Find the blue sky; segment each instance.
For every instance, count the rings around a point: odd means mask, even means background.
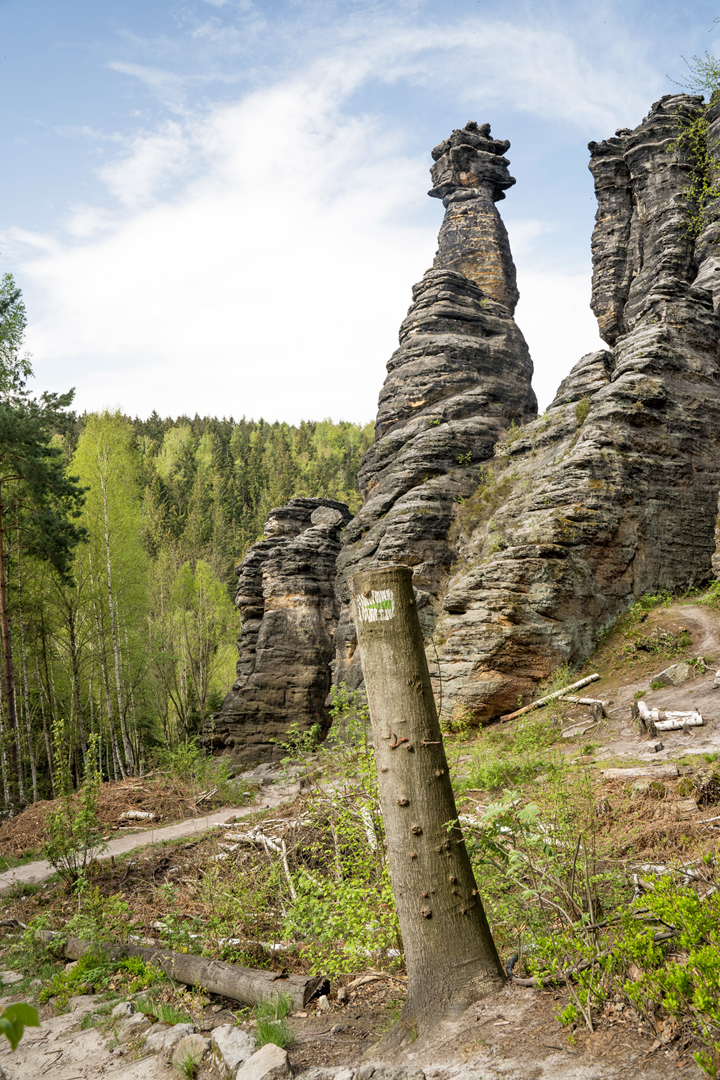
[[[120,406],[134,414],[204,413],[297,421],[301,418],[370,420],[414,282],[432,262],[443,206],[427,196],[431,147],[469,119],[491,123],[495,136],[512,140],[508,155],[517,184],[500,205],[517,262],[521,300],[517,314],[535,362],[537,394],[543,407],[575,360],[600,344],[589,302],[590,238],[595,209],[586,143],[640,122],[651,103],[685,77],[683,59],[720,45],[714,4],[537,2],[349,2],[345,0],[190,0],[184,2],[0,0],[0,61],[2,68],[3,197],[0,203],[0,271],[11,270],[24,291],[30,322],[28,338],[40,390],[76,387],[80,410]]]

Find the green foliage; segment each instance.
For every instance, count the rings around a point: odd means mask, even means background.
[[[692,120],[679,113],[682,130],[678,138],[669,144],[667,148],[668,152],[676,152],[681,160],[690,165],[690,175],[688,187],[680,196],[688,203],[689,211],[687,231],[692,238],[697,238],[707,225],[718,219],[720,189],[714,181],[714,161],[708,142],[708,122],[703,115]],[[717,83],[713,94],[717,93]]]
[[[576,404],[574,412],[575,414],[575,418],[579,426],[582,426],[587,418],[590,410],[590,400],[588,397],[584,397]]]
[[[324,972],[331,974],[356,971],[368,965],[368,957],[384,964],[389,949],[399,953],[399,930],[392,891],[387,871],[384,867],[381,876],[369,882],[362,879],[365,875],[347,870],[347,879],[333,880],[331,876],[318,880],[306,873],[299,876],[296,882],[297,898],[283,925],[283,933],[289,938],[304,943],[301,952],[312,973]],[[343,871],[347,862],[343,858]],[[347,835],[342,838],[348,843]]]
[[[303,758],[316,751],[320,743],[322,731],[318,723],[313,724],[308,728],[301,728],[298,722],[293,722],[286,730],[284,739],[279,744],[284,753],[283,764],[287,764]]]
[[[201,793],[216,789],[218,798],[225,800],[238,798],[238,790],[230,792],[229,783],[232,778],[232,772],[227,755],[215,757],[208,754],[194,741],[190,740],[167,749],[158,749],[155,753],[154,762],[166,778],[166,783],[184,788],[196,799]]]
[[[86,879],[80,878],[75,885],[75,894],[77,898],[77,906],[75,914],[67,921],[65,928],[66,932],[77,937],[106,942],[125,941],[131,929],[131,919],[130,906],[120,893],[104,896],[98,887],[89,884]]]
[[[688,79],[679,85],[695,94],[705,94],[711,103],[715,103],[720,85],[720,62],[717,57],[711,54],[706,50],[703,56],[694,55],[689,62],[683,56],[683,59],[688,69]]]
[[[469,465],[472,461],[472,454],[471,450],[461,454],[457,457],[457,461],[459,465],[464,466]]]
[[[0,1033],[7,1038],[14,1052],[23,1035],[25,1027],[39,1027],[40,1023],[37,1009],[25,1003],[18,1002],[0,1008]]]
[[[267,1019],[257,1020],[255,1031],[255,1041],[258,1048],[270,1043],[275,1044],[286,1049],[291,1047],[294,1042],[294,1034],[291,1027],[283,1020],[278,1021]]]
[[[691,885],[682,885],[674,873],[648,879],[648,892],[635,902],[614,904],[615,913],[590,932],[579,927],[538,937],[527,959],[528,970],[539,977],[555,976],[563,984],[566,970],[575,971],[574,1004],[563,1010],[557,1019],[570,1026],[611,997],[629,1002],[652,1028],[661,1018],[670,1016],[699,1040],[704,1048],[694,1055],[697,1063],[711,1077],[720,1063],[720,895],[712,887],[702,899]]]
[[[597,819],[591,781],[585,773],[557,765],[530,800],[515,790],[506,790],[482,812],[479,823],[464,822],[466,842],[477,880],[483,882],[482,896],[498,948],[517,948],[522,943],[536,956],[546,938],[594,922],[598,912],[616,904],[623,891],[620,871],[607,873],[599,868],[596,837]]]
[[[325,750],[342,751],[352,759],[357,753],[364,771],[369,774],[368,781],[371,787],[374,782],[374,756],[369,748],[371,734],[369,710],[364,689],[349,690],[344,682],[331,687],[329,712],[332,720],[332,726],[325,744]]]
[[[556,756],[548,752],[558,736],[557,729],[550,719],[536,719],[530,715],[525,717],[512,734],[506,731],[490,728],[482,729],[467,770],[467,778],[460,786],[491,791],[532,780],[540,772],[552,771],[559,764]]]
[[[146,965],[140,958],[112,959],[104,955],[87,952],[68,970],[57,971],[40,992],[39,999],[42,1004],[54,998],[56,1007],[62,1010],[72,996],[88,992],[90,986],[95,993],[112,988],[120,992],[134,993],[165,980],[165,974],[151,965]]]
[[[102,839],[102,832],[98,815],[98,797],[101,780],[98,757],[98,738],[96,734],[91,735],[88,744],[83,785],[77,797],[73,793],[68,763],[68,751],[65,724],[61,719],[53,722],[53,735],[56,769],[55,780],[58,798],[55,808],[46,812],[44,824],[47,840],[42,852],[69,886],[84,877],[91,862],[106,846]]]
[[[188,1080],[192,1080],[196,1077],[200,1061],[200,1056],[188,1048],[183,1053],[179,1061],[177,1062],[176,1067],[180,1074]]]
[[[449,540],[453,543],[462,535],[468,535],[483,522],[489,520],[495,510],[508,496],[515,478],[515,473],[498,473],[495,468],[489,466],[482,469],[479,486],[475,493],[458,504],[455,511],[454,519],[449,532]]]
[[[29,354],[21,355],[27,321],[25,306],[13,277],[10,273],[5,273],[0,283],[0,394],[17,393],[32,374]]]

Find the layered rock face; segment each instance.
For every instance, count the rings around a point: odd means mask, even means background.
[[[445,696],[482,721],[510,710],[562,661],[578,662],[592,650],[600,632],[635,598],[649,591],[683,589],[711,576],[720,474],[720,369],[718,365],[718,321],[713,302],[717,259],[707,234],[718,228],[712,221],[695,242],[698,207],[691,198],[694,159],[678,140],[689,124],[703,117],[702,99],[686,95],[670,95],[655,104],[641,125],[589,146],[599,205],[593,239],[593,309],[610,350],[584,356],[562,384],[547,414],[502,440],[477,492],[459,509],[453,530],[461,564],[448,585],[436,631]],[[709,111],[711,140],[718,121]]]
[[[356,687],[362,678],[347,598],[347,576],[361,568],[400,562],[411,566],[424,631],[431,634],[454,555],[448,536],[455,504],[472,494],[500,435],[512,424],[521,425],[537,415],[536,399],[531,387],[532,367],[526,343],[512,316],[518,293],[507,235],[494,203],[512,183],[503,154],[510,144],[491,139],[489,125],[469,124],[433,150],[432,195],[443,198],[446,212],[434,265],[413,289],[413,302],[400,329],[399,346],[387,365],[388,374],[379,397],[375,443],[365,455],[358,479],[365,504],[347,528],[338,567],[339,592],[346,605],[336,635],[335,681]]]
[[[330,664],[333,653],[333,635],[340,612],[334,589],[336,559],[340,550],[342,530],[352,516],[345,504],[322,498],[294,498],[287,506],[271,511],[264,528],[264,539],[252,546],[236,572],[238,579],[236,602],[242,616],[242,630],[238,645],[237,679],[214,720],[214,730],[208,741],[217,748],[227,747],[237,762],[271,760],[283,755],[279,745],[292,723],[305,731],[318,722],[324,734],[331,724],[325,703],[330,685]]]

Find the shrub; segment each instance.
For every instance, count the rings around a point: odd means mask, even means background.
[[[56,769],[55,779],[58,796],[55,809],[49,810],[45,816],[44,825],[47,841],[43,848],[44,855],[69,886],[85,876],[90,863],[107,847],[102,838],[102,831],[98,813],[98,796],[102,780],[99,762],[99,744],[96,732],[90,736],[85,764],[84,781],[78,794],[74,796],[68,762],[69,758],[64,720],[58,720],[53,723],[53,735]]]

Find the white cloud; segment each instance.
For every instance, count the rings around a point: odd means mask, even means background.
[[[562,380],[583,354],[608,347],[599,337],[596,319],[590,309],[590,267],[584,272],[542,272],[524,267],[518,259],[518,280],[521,296],[515,317],[528,343],[535,368],[533,383],[541,412],[550,404]]]
[[[67,218],[64,241],[13,232],[10,242],[31,247],[22,272],[36,292],[31,310],[43,312],[31,329],[30,344],[39,378],[52,387],[78,386],[77,407],[95,408],[119,400],[130,412],[204,412],[292,419],[330,415],[359,420],[374,416],[385,364],[396,343],[397,328],[409,303],[411,286],[431,263],[441,212],[408,223],[406,211],[426,188],[428,160],[415,159],[405,150],[402,130],[385,115],[354,115],[344,110],[351,94],[369,82],[427,82],[449,96],[452,84],[467,87],[454,97],[486,119],[488,105],[502,98],[521,110],[574,125],[597,124],[603,133],[634,107],[645,75],[637,64],[633,82],[621,94],[606,56],[591,62],[565,33],[498,21],[415,27],[369,17],[360,33],[330,47],[298,74],[199,115],[183,114],[129,140],[122,155],[99,173],[123,210],[80,206]],[[523,299],[518,315],[536,360],[538,396],[545,404],[572,363],[596,344],[596,327],[588,309],[589,273],[537,273],[525,251],[554,225],[528,221],[516,224],[510,234],[520,258]],[[126,63],[113,66],[176,102],[186,92],[181,78],[158,68]]]
[[[181,176],[190,156],[192,147],[183,128],[175,121],[166,121],[158,131],[148,134],[140,134],[133,139],[125,157],[102,168],[98,173],[111,192],[125,207],[135,207],[147,202],[163,188],[177,181]]]

